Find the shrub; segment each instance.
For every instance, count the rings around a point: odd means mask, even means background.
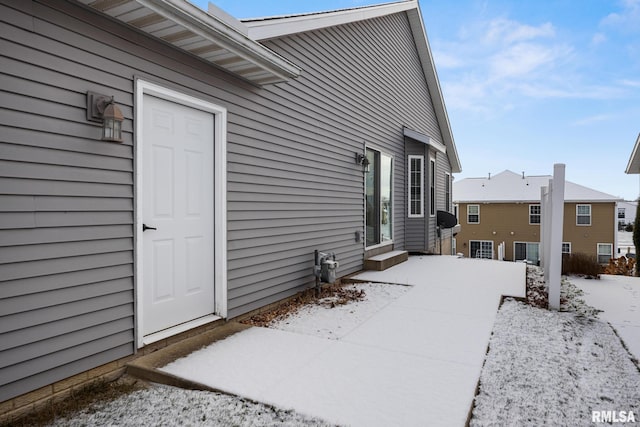
[[[616,275],[633,276],[634,273],[635,259],[631,258],[621,257],[617,259],[610,259],[609,264],[605,268],[604,273],[607,274]]]
[[[624,231],[629,232],[633,232],[634,228],[633,223],[629,223],[625,225]]]
[[[564,254],[562,264],[562,274],[566,275],[571,274],[585,275],[592,277],[599,277],[599,275],[602,271],[602,266],[599,264],[596,256],[582,253],[573,253],[571,254]]]

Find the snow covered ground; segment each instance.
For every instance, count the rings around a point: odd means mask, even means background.
[[[382,290],[389,295],[381,302],[377,296],[359,309],[337,311],[325,308],[324,314],[314,309],[306,315],[302,312],[275,327],[288,329],[250,328],[161,368],[166,372],[255,400],[324,419],[332,423],[356,426],[464,425],[472,402],[501,295],[524,296],[525,264],[449,257],[424,256],[417,257],[383,272],[366,272],[355,278],[403,285],[361,285],[369,295],[376,295]],[[334,315],[341,320],[322,323]],[[396,287],[402,291],[401,295],[391,289]],[[363,315],[355,315],[358,310],[365,310]]]
[[[512,300],[506,300],[496,320],[490,344],[490,349],[480,380],[480,392],[477,397],[470,426],[583,426],[592,424],[592,411],[634,412],[636,420],[640,422],[640,374],[630,357],[609,325],[604,322],[567,312],[555,312],[532,307]]]
[[[614,327],[630,351],[636,359],[640,361],[640,278],[636,277],[605,275],[601,275],[600,280],[592,280],[571,276],[568,280],[584,291],[583,297],[586,303],[602,311],[598,317],[608,322]]]
[[[524,264],[445,257],[412,257],[409,261],[384,272],[368,272],[361,275],[364,280],[380,280],[407,285],[373,284],[356,285],[367,293],[367,300],[343,305],[310,305],[293,315],[275,321],[270,328],[252,328],[175,362],[175,367],[201,382],[208,377],[214,386],[273,406],[219,393],[199,392],[156,386],[89,409],[68,420],[59,420],[56,425],[101,425],[286,426],[343,424],[360,425],[433,425],[462,426],[473,401],[476,382],[482,374],[482,386],[473,415],[472,425],[590,425],[591,410],[633,411],[640,419],[640,374],[608,324],[571,313],[548,312],[510,301],[497,312],[499,295],[523,292]],[[486,347],[491,336],[491,350],[482,369]]]

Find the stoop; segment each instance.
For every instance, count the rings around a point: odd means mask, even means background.
[[[393,266],[401,263],[408,260],[408,252],[406,251],[395,250],[392,251],[373,256],[365,260],[364,265],[365,270],[383,271]]]

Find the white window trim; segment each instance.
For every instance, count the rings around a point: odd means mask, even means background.
[[[529,225],[535,225],[539,226],[541,222],[542,218],[542,213],[541,204],[529,204]],[[537,206],[540,208],[540,212],[537,214],[539,217],[540,221],[537,223],[531,222],[532,215],[534,215],[531,212],[531,208],[535,206]]]
[[[226,190],[227,162],[227,112],[226,108],[198,98],[140,79],[135,79],[135,110],[136,124],[135,128],[136,188],[141,190],[143,183],[143,158],[142,154],[143,144],[143,102],[144,94],[152,95],[173,102],[212,113],[214,117],[214,179],[215,185],[214,208],[214,231],[216,238],[214,239],[215,263],[214,283],[215,315],[226,318],[228,313],[227,300],[227,194]],[[143,315],[143,275],[142,271],[143,241],[142,235],[143,207],[142,197],[137,194],[135,200],[136,206],[135,231],[136,247],[135,260],[136,298],[138,302],[136,309],[136,341],[138,349],[146,344],[142,335],[143,327],[142,323]],[[185,329],[199,325],[189,322],[177,327]]]
[[[614,258],[615,257],[614,250],[614,245],[611,243],[597,243],[597,253],[598,263],[602,264],[606,264],[610,261],[608,260],[604,263],[600,263],[598,258],[602,255],[606,255],[610,258]],[[602,253],[601,255],[600,250],[600,246],[608,246],[611,248],[610,253],[606,254]]]
[[[576,204],[576,226],[591,226],[592,224],[592,205],[590,204]],[[579,215],[579,209],[577,209],[581,206],[588,206],[589,208],[589,223],[587,224],[582,224],[578,223],[578,217],[581,216],[587,216],[585,215]]]
[[[572,246],[571,242],[562,242],[562,245],[568,245],[569,247],[569,252],[563,252],[563,251],[560,253],[567,254],[571,254],[572,252]]]
[[[521,260],[516,260],[516,245],[519,244],[525,244],[525,251],[526,249],[526,245],[531,244],[537,244],[538,246],[538,257],[540,257],[540,243],[538,242],[518,241],[514,241],[513,244],[513,260],[516,261],[523,261]],[[526,255],[528,256],[528,252]],[[527,260],[526,257],[525,260]]]
[[[395,190],[394,186],[395,164],[395,156],[375,146],[365,145],[365,151],[370,150],[375,151],[390,158],[391,160],[391,196],[392,204],[390,214],[393,222],[395,210],[396,209],[394,201]],[[390,240],[383,241],[379,243],[370,246],[366,246],[367,241],[366,226],[363,234],[363,242],[366,250],[371,250],[390,245],[394,245],[394,224],[392,223],[391,231],[392,235]],[[363,199],[363,213],[366,217],[366,201],[364,196]]]
[[[475,255],[471,253],[471,243],[474,242],[479,242],[481,247],[482,247],[482,243],[490,243],[491,245],[491,257],[490,259],[494,259],[494,241],[488,240],[469,240],[469,258],[475,258]],[[489,259],[490,258],[483,258],[485,259]]]
[[[433,156],[429,156],[429,169],[430,167],[429,176],[429,197],[430,211],[429,213],[430,217],[435,217],[437,210],[437,188],[436,181],[437,177],[436,166],[436,158]],[[431,198],[431,190],[433,187],[433,204]]]
[[[466,219],[468,224],[480,224],[480,205],[478,204],[471,204],[467,205],[467,217]],[[469,221],[469,217],[470,213],[469,212],[469,208],[472,206],[476,206],[478,207],[478,211],[477,215],[478,217],[478,221],[476,222],[471,222]]]
[[[425,179],[424,172],[425,168],[424,167],[425,159],[424,155],[408,155],[408,217],[411,218],[423,218],[424,216],[425,206],[424,202],[425,198],[425,192],[424,183]],[[411,185],[412,183],[412,170],[411,166],[414,159],[420,160],[420,213],[412,213]]]

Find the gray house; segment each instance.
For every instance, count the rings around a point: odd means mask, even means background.
[[[85,378],[118,368],[137,354],[172,337],[219,319],[230,319],[288,297],[313,285],[314,249],[336,252],[340,276],[361,270],[368,255],[395,249],[436,253],[436,211],[451,211],[451,174],[461,170],[417,0],[354,9],[240,22],[213,6],[208,13],[182,0],[0,0],[2,56],[0,110],[0,415],[68,389]],[[109,108],[122,112],[122,143],[104,135],[100,116]]]

